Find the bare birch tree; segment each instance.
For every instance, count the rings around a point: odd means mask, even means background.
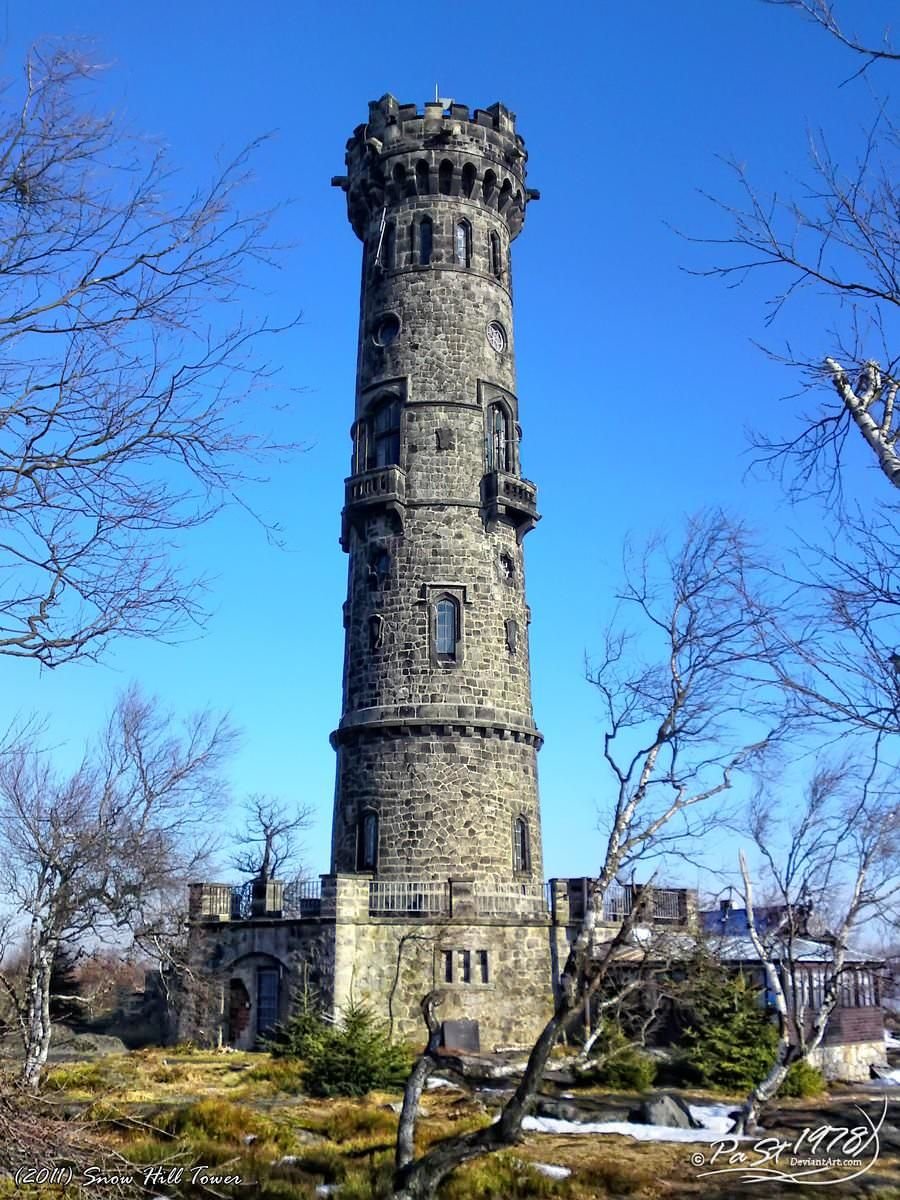
[[[226,722],[203,712],[180,725],[133,690],[120,699],[104,731],[73,772],[55,770],[49,754],[33,744],[21,746],[0,759],[0,903],[18,916],[26,951],[22,986],[1,975],[0,980],[13,1000],[25,1053],[21,1083],[35,1090],[51,1044],[51,968],[59,948],[78,946],[96,938],[139,934],[144,940],[157,919],[161,899],[171,895],[176,903],[188,877],[207,854],[210,810],[220,810],[225,792],[218,772],[234,738]]]
[[[247,322],[240,310],[251,268],[268,260],[267,213],[242,213],[238,195],[248,179],[253,147],[213,173],[209,183],[186,196],[163,152],[90,108],[89,93],[96,72],[77,50],[65,45],[32,52],[21,85],[11,81],[0,94],[0,511],[0,653],[35,659],[48,666],[99,654],[111,637],[163,636],[200,616],[198,584],[173,559],[176,532],[201,524],[236,496],[252,462],[276,449],[264,431],[241,425],[246,402],[266,382],[267,368],[258,355],[260,338],[279,330]]]
[[[747,607],[742,596],[753,589],[755,567],[744,531],[715,512],[690,521],[682,546],[672,555],[660,539],[628,565],[617,618],[607,635],[603,658],[589,675],[601,698],[606,728],[602,753],[611,785],[604,854],[590,893],[590,902],[558,980],[553,1011],[531,1051],[521,1079],[495,1124],[442,1142],[417,1158],[414,1146],[416,1121],[424,1083],[438,1063],[439,1026],[434,1013],[441,993],[431,993],[422,1003],[430,1038],[407,1083],[398,1131],[394,1193],[396,1200],[430,1200],[442,1181],[461,1164],[516,1142],[557,1039],[585,1002],[611,979],[641,913],[634,908],[613,937],[600,938],[605,894],[624,872],[682,846],[686,837],[699,835],[719,821],[720,812],[710,812],[711,800],[720,805],[737,773],[757,763],[780,735],[764,688],[759,685],[759,641],[754,628],[764,610],[763,602]]]
[[[764,795],[753,806],[748,823],[753,842],[762,862],[764,884],[775,898],[780,919],[764,923],[758,920],[751,874],[742,851],[740,865],[749,939],[765,971],[767,990],[773,999],[779,1032],[778,1050],[767,1075],[752,1091],[741,1109],[737,1133],[754,1127],[761,1108],[775,1096],[793,1063],[807,1060],[819,1048],[846,981],[850,939],[866,924],[896,917],[900,892],[900,808],[896,790],[877,765],[866,773],[852,768],[846,761],[816,768],[801,804]],[[816,914],[829,920],[817,929],[809,924]],[[815,987],[808,971],[811,958],[816,972]]]

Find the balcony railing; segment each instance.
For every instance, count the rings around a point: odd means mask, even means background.
[[[371,469],[345,479],[345,506],[378,504],[393,500],[403,503],[405,499],[406,481],[405,471],[394,465]]]
[[[321,879],[315,880],[298,880],[285,884],[283,898],[283,916],[291,917],[319,916],[321,909]]]
[[[687,916],[686,897],[686,889],[672,888],[655,888],[651,889],[652,901],[645,919],[656,923],[667,924],[680,924],[685,922]],[[607,892],[604,898],[604,920],[613,923],[624,920],[632,911],[641,891],[640,886],[628,885],[613,885]]]
[[[515,526],[523,532],[533,527],[539,519],[537,511],[537,487],[530,481],[502,471],[494,471],[485,475],[482,480],[482,501],[489,519],[504,517],[510,519]]]
[[[450,915],[450,888],[446,881],[414,881],[372,880],[369,886],[369,911],[371,915],[401,915],[405,916]]]
[[[484,916],[516,916],[525,915],[538,916],[548,912],[547,890],[543,884],[477,884],[474,891],[476,914]]]
[[[295,918],[319,915],[321,908],[321,880],[295,880],[284,884],[277,882],[269,885],[272,890],[270,897],[264,900],[257,887],[256,903],[254,904],[254,880],[231,888],[231,920],[247,920],[254,917],[281,918]],[[280,896],[280,907],[276,907]]]

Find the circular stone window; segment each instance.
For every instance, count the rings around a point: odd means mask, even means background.
[[[494,321],[487,326],[487,339],[491,347],[500,354],[506,349],[507,343],[507,336],[503,325],[498,322]]]
[[[390,345],[397,337],[400,331],[400,320],[395,314],[391,313],[379,319],[375,327],[373,338],[376,345],[383,347]]]

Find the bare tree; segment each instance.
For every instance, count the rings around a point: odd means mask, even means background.
[[[855,155],[832,156],[824,134],[811,136],[809,173],[786,194],[762,191],[741,164],[731,163],[742,200],[736,204],[714,200],[727,216],[732,231],[723,237],[695,239],[732,252],[714,266],[699,273],[739,282],[751,272],[767,271],[779,280],[769,305],[768,320],[771,324],[786,306],[813,294],[818,306],[832,304],[834,328],[823,329],[820,344],[801,353],[772,354],[801,371],[805,390],[811,391],[816,402],[801,414],[798,433],[786,439],[774,439],[762,432],[754,438],[764,460],[777,468],[793,494],[814,493],[841,500],[847,441],[864,443],[891,486],[900,488],[900,457],[895,446],[900,428],[896,404],[899,382],[896,319],[900,298],[900,193],[897,182],[900,163],[900,134],[887,101],[879,104]],[[878,62],[900,62],[900,56],[886,36],[878,46],[846,31],[829,0],[768,0],[806,15],[864,61],[856,75]]]
[[[210,518],[248,478],[248,464],[277,448],[265,434],[241,427],[243,403],[265,383],[268,371],[257,355],[260,337],[280,330],[246,321],[239,310],[249,266],[268,260],[267,213],[241,213],[238,194],[247,179],[254,146],[216,172],[207,186],[185,197],[163,152],[90,109],[85,93],[96,72],[75,49],[66,46],[35,51],[26,64],[23,86],[9,84],[0,96],[0,395],[0,565],[0,653],[36,659],[48,666],[99,654],[112,636],[162,636],[199,617],[198,586],[173,560],[173,535]]]
[[[37,1086],[51,1041],[50,1003],[52,962],[60,948],[78,946],[87,939],[136,932],[143,937],[157,920],[161,898],[177,895],[207,853],[210,810],[221,807],[223,790],[218,771],[234,739],[228,724],[203,712],[181,726],[132,689],[121,698],[97,744],[88,747],[79,766],[68,775],[55,769],[48,754],[35,745],[24,745],[0,759],[0,895],[6,907],[21,916],[26,954],[23,987],[4,977],[7,993],[14,997],[25,1054],[21,1082],[31,1090]]]
[[[239,847],[232,859],[232,865],[242,874],[264,881],[283,876],[287,871],[296,875],[300,868],[300,857],[302,849],[297,840],[297,833],[309,827],[313,812],[311,806],[291,806],[270,796],[255,794],[248,797],[245,806],[245,828],[235,837]]]
[[[437,1064],[438,1026],[434,1011],[441,994],[432,992],[422,1003],[430,1038],[406,1085],[398,1132],[394,1194],[397,1200],[428,1200],[448,1175],[462,1163],[516,1142],[557,1038],[583,1004],[612,978],[641,914],[635,906],[613,938],[600,942],[605,894],[622,874],[662,853],[677,852],[684,838],[700,835],[721,817],[704,806],[728,792],[736,773],[757,763],[779,736],[780,726],[771,724],[770,700],[759,683],[759,642],[754,629],[764,605],[746,606],[743,596],[752,590],[755,568],[744,531],[716,512],[691,520],[682,545],[673,555],[659,539],[629,565],[618,618],[607,635],[604,657],[590,676],[602,699],[605,720],[604,759],[612,785],[605,854],[593,884],[585,918],[572,943],[557,986],[553,1012],[532,1049],[519,1084],[492,1126],[442,1141],[417,1159],[414,1147],[416,1121],[424,1083]],[[635,640],[638,631],[645,636],[639,648]],[[746,737],[755,725],[757,736]]]
[[[760,1110],[777,1092],[793,1063],[809,1059],[822,1043],[826,1028],[847,981],[849,941],[865,924],[897,917],[900,886],[900,813],[896,790],[876,765],[863,773],[843,761],[817,767],[809,782],[802,805],[762,794],[753,806],[748,823],[753,843],[762,861],[764,883],[776,898],[777,920],[761,921],[756,909],[750,871],[742,851],[740,861],[748,935],[765,971],[767,988],[774,1001],[779,1033],[777,1052],[767,1075],[753,1090],[743,1106],[737,1128],[739,1133],[754,1125]],[[816,929],[810,918],[828,918]]]

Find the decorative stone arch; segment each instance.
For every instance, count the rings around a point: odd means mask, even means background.
[[[512,196],[512,183],[510,179],[506,178],[503,183],[499,194],[498,205],[498,209],[499,213],[504,214]]]
[[[461,183],[460,194],[466,198],[471,198],[474,196],[477,179],[477,168],[472,162],[467,162],[463,164],[461,175]]]
[[[445,195],[449,195],[453,194],[453,189],[455,170],[453,162],[449,159],[445,159],[440,162],[438,170],[438,188],[439,194]]]
[[[492,208],[496,208],[496,190],[497,178],[496,174],[493,170],[489,169],[484,174],[482,185],[482,198],[484,203]]]
[[[253,1049],[261,1038],[270,1034],[274,1025],[286,1016],[289,1003],[288,966],[277,954],[268,951],[255,949],[237,957],[221,969],[225,984],[225,1038],[228,1043],[242,1049]]]

